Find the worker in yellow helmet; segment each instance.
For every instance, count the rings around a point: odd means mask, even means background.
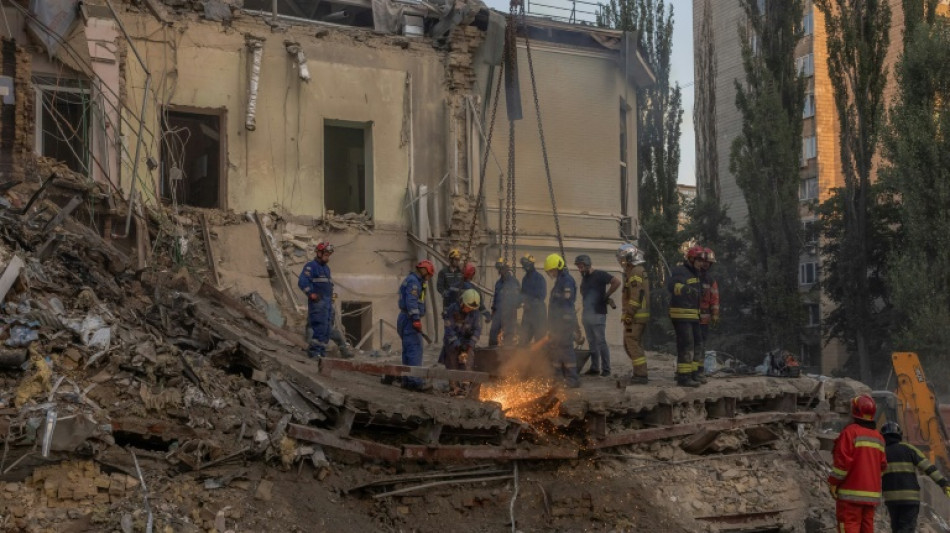
[[[549,353],[554,364],[555,370],[565,381],[568,387],[575,388],[580,386],[580,381],[578,376],[576,356],[573,345],[574,339],[574,332],[577,327],[575,308],[577,288],[576,283],[570,274],[562,257],[557,254],[550,254],[545,261],[544,267],[546,274],[555,282],[550,294],[548,309],[548,321]]]
[[[479,315],[480,297],[478,292],[472,288],[463,292],[459,300],[450,305],[445,314],[444,343],[440,361],[449,370],[466,370],[470,361],[473,363],[474,349],[479,339],[481,331],[481,322]],[[453,392],[459,392],[457,382],[450,383]]]

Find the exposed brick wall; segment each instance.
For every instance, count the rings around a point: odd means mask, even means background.
[[[30,163],[34,140],[34,95],[31,85],[31,56],[26,50],[18,46],[14,40],[3,39],[0,49],[0,62],[3,66],[3,75],[12,77],[14,81],[14,103],[12,107],[3,105],[0,123],[0,171],[7,174],[4,179],[24,180]]]

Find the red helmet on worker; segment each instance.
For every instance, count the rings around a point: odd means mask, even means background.
[[[696,245],[689,248],[686,253],[686,259],[689,263],[697,259],[702,259],[705,252],[705,248],[698,245]]]
[[[464,268],[462,270],[463,277],[465,280],[469,280],[473,279],[476,273],[476,266],[470,262],[465,264]]]
[[[332,244],[328,241],[322,241],[317,244],[315,248],[316,252],[324,252],[332,254],[334,252],[334,248]]]
[[[416,268],[418,271],[423,272],[430,278],[434,275],[435,271],[434,264],[429,260],[422,260],[416,264]]]
[[[713,264],[717,262],[714,251],[710,248],[704,248],[703,261]]]
[[[876,411],[876,405],[872,397],[866,394],[862,394],[853,398],[851,402],[851,414],[853,418],[860,420],[873,421]]]

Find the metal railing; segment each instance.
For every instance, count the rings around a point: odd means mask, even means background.
[[[603,3],[584,0],[547,0],[543,3],[526,0],[525,9],[528,14],[546,17],[571,23],[590,24],[595,24],[603,8]]]

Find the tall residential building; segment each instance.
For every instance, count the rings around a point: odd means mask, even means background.
[[[818,253],[818,237],[815,224],[817,216],[810,206],[828,199],[833,189],[843,185],[839,145],[839,130],[833,92],[828,70],[828,51],[824,17],[811,0],[805,0],[802,16],[803,37],[794,51],[796,65],[808,82],[802,108],[803,118],[799,197],[801,201],[801,217],[804,243],[799,266],[799,283],[803,296],[808,328],[802,344],[802,356],[807,365],[827,374],[841,366],[847,357],[842,345],[836,343],[825,344],[821,337],[821,319],[830,311],[831,303],[816,287],[821,275],[821,259]],[[744,197],[728,167],[732,141],[741,133],[742,117],[736,106],[736,80],[742,81],[745,76],[742,63],[740,34],[738,28],[748,23],[740,0],[693,0],[693,34],[697,49],[702,45],[702,22],[707,5],[711,10],[711,32],[717,69],[715,79],[715,151],[718,157],[718,177],[722,203],[727,207],[729,216],[741,227],[747,223],[748,209]],[[900,53],[904,20],[901,0],[889,0],[892,10],[891,45],[888,57],[888,72],[892,75]],[[897,91],[892,76],[886,89],[886,99],[889,103]],[[941,0],[940,10],[946,14],[950,0]],[[764,10],[766,2],[784,0],[758,0],[760,10]],[[697,79],[696,93],[701,94],[701,80]],[[752,47],[757,43],[752,35]]]

